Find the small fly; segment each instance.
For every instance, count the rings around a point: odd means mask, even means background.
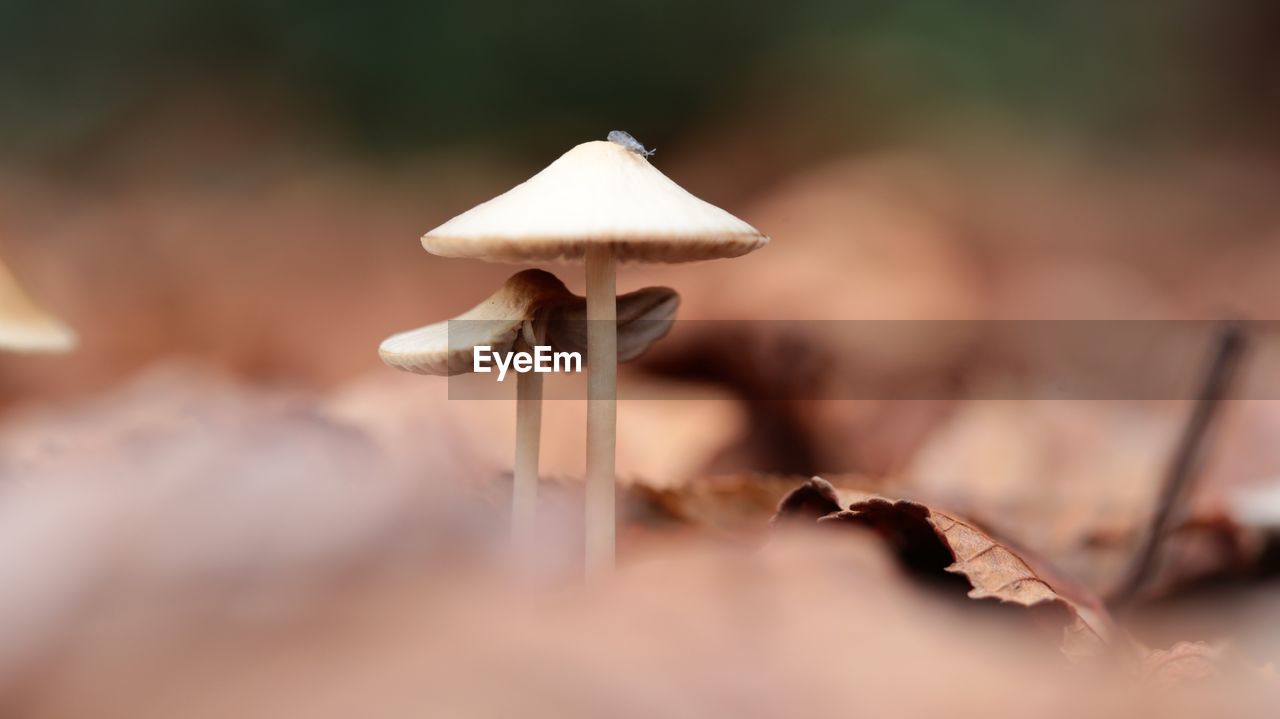
[[[607,135],[607,140],[620,145],[644,157],[652,156],[657,150],[649,150],[631,135],[625,131],[613,130]]]

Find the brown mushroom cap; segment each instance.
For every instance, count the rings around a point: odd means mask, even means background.
[[[36,305],[25,293],[7,267],[0,262],[0,348],[18,352],[51,352],[58,353],[71,351],[77,343],[76,333],[62,322]]]
[[[609,245],[618,260],[670,263],[740,256],[763,246],[769,239],[746,223],[727,212],[692,195],[651,165],[646,158],[613,142],[595,141],[579,144],[526,182],[456,217],[424,235],[421,242],[428,251],[441,256],[501,262],[520,262],[583,258],[588,245]]]
[[[513,350],[518,337],[536,321],[546,328],[548,345],[559,351],[586,352],[586,299],[570,292],[558,278],[544,270],[526,270],[512,276],[488,299],[454,319],[394,335],[383,342],[379,350],[380,357],[390,366],[420,374],[450,376],[472,371],[473,351],[476,346],[490,346],[495,354]],[[669,288],[649,287],[617,297],[618,352],[620,361],[628,361],[637,357],[669,331],[679,304],[678,294]]]
[[[616,321],[618,329],[617,336],[618,362],[627,362],[635,359],[670,331],[679,305],[679,296],[674,290],[664,287],[648,287],[618,296]],[[575,302],[558,307],[549,319],[547,338],[548,342],[555,350],[581,352],[585,357],[587,348],[587,327],[585,298],[574,296]]]

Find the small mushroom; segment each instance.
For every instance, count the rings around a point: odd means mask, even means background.
[[[528,270],[513,275],[492,295],[478,305],[455,318],[394,335],[383,342],[378,351],[384,363],[396,368],[420,374],[450,376],[472,372],[473,350],[475,346],[490,346],[495,353],[511,352],[540,310],[571,302],[576,298],[557,277],[548,272],[537,270]]]
[[[22,289],[13,274],[4,264],[0,262],[0,348],[21,353],[66,353],[74,349],[77,343],[76,333],[61,321],[35,304]]]
[[[616,319],[619,308],[615,287],[615,261],[672,263],[741,256],[765,245],[769,239],[747,223],[687,192],[651,165],[637,140],[617,130],[608,141],[587,142],[576,146],[524,183],[446,222],[421,238],[425,249],[440,256],[518,263],[558,259],[585,260],[588,380],[586,538],[587,570],[595,574],[612,568],[615,555],[616,364],[619,353]]]
[[[472,372],[475,347],[488,345],[495,354],[530,350],[544,342],[554,351],[583,353],[586,346],[586,299],[573,294],[551,273],[540,270],[526,270],[510,277],[491,297],[454,319],[394,335],[383,342],[378,353],[387,365],[413,373],[448,376]],[[517,421],[512,503],[512,538],[518,547],[531,536],[536,513],[541,415],[542,374],[531,372],[517,372]],[[649,287],[619,297],[617,327],[621,361],[633,360],[669,331],[679,304],[679,296],[669,288]]]
[[[679,295],[667,287],[647,287],[617,297],[618,362],[626,362],[636,359],[655,342],[665,336],[669,331],[680,300]],[[586,299],[575,295],[575,302],[560,307],[548,324],[548,338],[552,346],[561,351],[587,352],[589,328],[587,321]]]

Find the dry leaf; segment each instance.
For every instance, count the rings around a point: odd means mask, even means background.
[[[1016,536],[1021,543],[1105,597],[1124,577],[1150,522],[1173,447],[1189,408],[1185,402],[1136,403],[1115,401],[1019,400],[965,400],[902,474],[915,494],[937,498],[1005,536]],[[1226,404],[1189,502],[1185,522],[1170,534],[1160,567],[1142,597],[1162,597],[1204,580],[1249,576],[1263,558],[1258,538],[1250,533],[1251,515],[1264,505],[1250,499],[1242,504],[1230,498],[1249,482],[1257,484],[1280,460],[1274,437],[1280,426],[1280,402],[1234,400]]]
[[[1218,675],[1223,652],[1221,648],[1211,646],[1202,642],[1179,642],[1169,649],[1152,651],[1143,658],[1141,669],[1141,676],[1143,681],[1166,688],[1176,685],[1206,680]]]
[[[909,567],[926,572],[944,571],[964,577],[970,585],[968,596],[974,599],[995,599],[1029,608],[1059,607],[1067,613],[1060,647],[1072,659],[1100,655],[1111,643],[1116,631],[1101,603],[1078,588],[1029,563],[1023,556],[966,521],[915,502],[891,499],[849,490],[839,491],[825,480],[815,477],[782,500],[774,522],[811,519],[825,525],[848,524],[872,529],[890,543]]]
[[[628,495],[635,503],[667,519],[723,532],[748,532],[765,527],[768,519],[776,510],[780,500],[795,490],[802,480],[796,477],[759,474],[733,474],[704,477],[673,487],[653,487],[645,482],[635,482],[627,488]]]
[[[769,526],[771,518],[778,514],[780,503],[787,498],[798,506],[813,494],[799,491],[808,486],[809,480],[803,476],[756,473],[738,473],[703,476],[676,486],[652,486],[646,482],[635,482],[626,486],[623,495],[635,509],[702,529],[735,534],[757,533]],[[885,491],[890,480],[858,474],[838,475],[838,482],[845,487],[858,488],[836,492],[849,492],[851,497],[860,496],[859,491]],[[812,496],[817,506],[807,512],[812,520],[839,508],[829,509],[824,498]],[[802,513],[801,507],[796,506],[789,514]]]

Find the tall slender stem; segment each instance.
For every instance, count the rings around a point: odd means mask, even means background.
[[[543,379],[542,374],[530,371],[517,374],[517,399],[516,442],[511,512],[511,536],[514,547],[518,550],[527,546],[534,535],[539,476],[539,457]],[[518,342],[515,349],[521,350],[525,342]]]
[[[588,579],[612,571],[615,559],[615,472],[617,349],[615,265],[612,249],[608,245],[588,248],[586,254],[588,399],[585,515],[586,568]]]

